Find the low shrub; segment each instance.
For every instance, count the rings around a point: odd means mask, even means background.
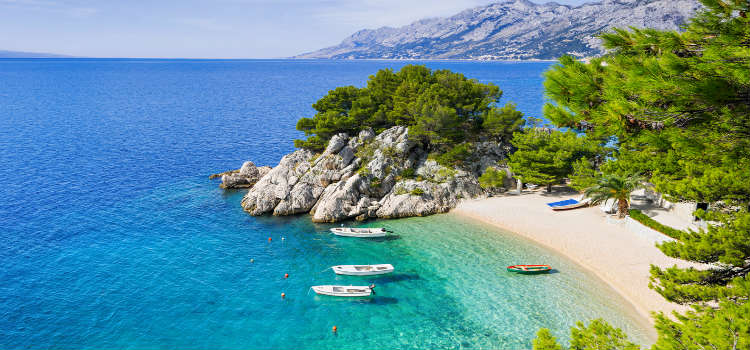
[[[402,171],[400,176],[403,178],[408,179],[412,179],[414,178],[416,173],[415,169],[411,168],[407,168]]]
[[[361,175],[366,176],[370,174],[370,171],[368,167],[367,169],[367,164],[363,164],[357,171],[357,173]]]
[[[679,240],[683,236],[684,232],[665,225],[660,223],[643,213],[639,210],[635,209],[630,209],[629,212],[631,218],[639,222],[648,227],[664,234],[672,238]]]
[[[442,154],[434,156],[434,159],[441,165],[448,167],[453,167],[458,166],[462,164],[469,158],[471,154],[472,146],[470,143],[464,143],[455,146],[446,152]]]
[[[414,188],[410,193],[411,195],[420,196],[424,194],[426,192],[420,188]]]
[[[478,178],[480,185],[483,189],[491,189],[502,188],[504,185],[505,172],[501,170],[496,169],[492,167],[487,167],[482,175]]]

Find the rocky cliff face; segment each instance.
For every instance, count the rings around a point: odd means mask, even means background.
[[[573,7],[555,3],[537,4],[524,0],[507,0],[490,5],[467,10],[448,18],[434,18],[421,20],[399,28],[385,27],[374,30],[362,30],[347,38],[339,45],[300,55],[296,58],[362,59],[367,58],[407,59],[555,59],[565,54],[581,57],[596,56],[603,53],[600,40],[595,35],[614,27],[624,28],[631,27],[678,30],[700,6],[697,0],[606,0]]]
[[[317,155],[303,148],[283,157],[278,165],[262,176],[243,198],[242,207],[252,215],[289,215],[309,212],[314,222],[334,222],[354,218],[361,220],[369,218],[393,218],[428,215],[447,211],[456,206],[460,199],[483,196],[484,192],[479,185],[477,177],[487,166],[496,164],[507,156],[510,148],[502,142],[488,140],[477,143],[471,158],[462,169],[447,168],[430,159],[425,149],[409,139],[407,127],[393,127],[377,135],[368,129],[352,137],[342,133],[334,136],[323,153]]]

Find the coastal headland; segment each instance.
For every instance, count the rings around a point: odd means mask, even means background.
[[[650,268],[652,264],[663,268],[675,265],[680,267],[697,266],[688,262],[666,256],[651,241],[637,235],[626,228],[624,222],[606,214],[596,207],[554,212],[545,204],[578,195],[566,187],[556,187],[552,193],[541,191],[524,191],[520,194],[494,193],[482,189],[478,180],[478,170],[506,157],[507,145],[500,143],[486,143],[475,164],[476,172],[446,168],[429,159],[426,152],[408,139],[408,128],[394,127],[376,136],[372,131],[364,131],[353,137],[343,134],[334,137],[324,152],[318,154],[305,150],[299,150],[284,157],[277,166],[259,173],[245,169],[241,174],[251,174],[239,183],[252,184],[241,205],[252,215],[290,215],[308,213],[315,222],[330,222],[357,219],[421,216],[450,211],[507,230],[569,258],[605,282],[628,301],[644,322],[653,323],[651,312],[685,311],[687,307],[669,302],[649,287]],[[231,188],[238,179],[225,177],[225,187]],[[515,183],[509,175],[506,180],[508,189]],[[242,168],[254,167],[247,163]],[[417,169],[413,174],[406,169]]]

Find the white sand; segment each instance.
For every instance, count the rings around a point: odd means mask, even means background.
[[[454,211],[460,214],[474,218],[518,234],[558,252],[578,263],[598,276],[631,303],[639,314],[653,323],[650,312],[655,311],[671,312],[672,310],[683,311],[686,307],[668,302],[660,295],[648,287],[650,274],[649,269],[651,264],[663,267],[668,267],[676,264],[681,267],[692,266],[684,261],[667,257],[651,243],[626,229],[622,220],[607,217],[598,207],[583,208],[556,212],[551,210],[545,203],[574,198],[572,194],[556,193],[548,194],[541,192],[525,192],[521,195],[509,195],[478,200],[463,201]]]

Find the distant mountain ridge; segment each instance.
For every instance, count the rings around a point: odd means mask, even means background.
[[[581,57],[597,56],[604,52],[599,39],[594,36],[613,27],[645,27],[674,30],[680,28],[701,6],[697,0],[607,0],[573,7],[556,3],[536,4],[526,0],[506,0],[497,3],[466,10],[450,17],[423,19],[399,28],[385,27],[373,30],[360,30],[344,40],[338,45],[299,55],[293,58],[372,59],[553,59],[565,54]]]
[[[62,58],[71,57],[73,56],[60,55],[56,54],[44,53],[30,52],[12,51],[0,50],[0,58]]]

